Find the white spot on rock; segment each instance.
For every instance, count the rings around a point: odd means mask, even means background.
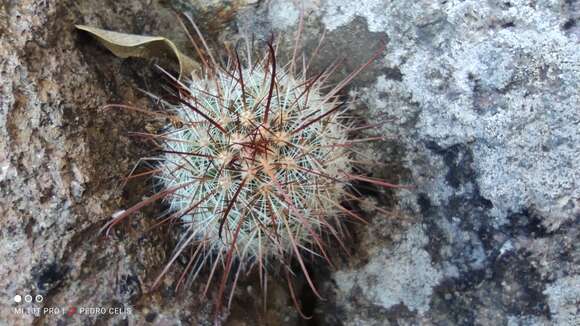
[[[300,11],[290,2],[282,0],[273,0],[271,3],[269,13],[269,20],[275,24],[275,28],[281,29],[285,29],[294,25],[297,23],[300,16]]]
[[[544,292],[548,297],[548,302],[554,323],[558,325],[580,325],[580,287],[578,286],[580,283],[580,275],[570,276],[559,279],[546,288]]]
[[[335,279],[339,289],[348,295],[352,295],[354,289],[358,287],[362,289],[362,295],[368,300],[385,308],[389,308],[398,304],[402,303],[410,309],[423,314],[429,310],[429,304],[433,289],[443,278],[443,274],[433,266],[429,253],[423,249],[428,240],[421,226],[417,224],[407,232],[402,243],[393,250],[383,249],[371,256],[368,264],[360,269],[351,271],[340,271],[335,274]]]

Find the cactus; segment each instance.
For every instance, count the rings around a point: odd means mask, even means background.
[[[304,255],[321,257],[331,263],[326,249],[330,240],[343,246],[343,223],[345,219],[365,220],[342,205],[345,200],[360,200],[350,184],[354,180],[387,187],[397,187],[384,181],[356,174],[352,148],[356,143],[383,139],[379,137],[351,139],[353,132],[378,126],[357,124],[348,114],[348,105],[337,95],[352,79],[378,57],[384,48],[379,49],[369,61],[324,94],[327,79],[340,64],[335,63],[322,72],[309,78],[307,65],[297,74],[295,57],[285,66],[278,65],[273,42],[269,42],[265,55],[253,63],[249,54],[243,64],[236,50],[230,51],[226,65],[218,65],[196,27],[206,51],[197,51],[205,68],[186,82],[181,82],[162,70],[174,88],[176,95],[168,97],[166,111],[147,111],[154,116],[171,121],[160,133],[145,136],[155,139],[162,149],[155,159],[156,165],[148,174],[153,174],[158,193],[116,216],[103,228],[108,231],[122,220],[154,201],[163,200],[169,208],[160,223],[181,220],[180,240],[170,261],[156,281],[157,285],[175,260],[188,248],[194,248],[177,286],[182,285],[187,274],[191,282],[203,271],[209,271],[204,296],[213,280],[218,280],[219,288],[216,305],[219,312],[228,283],[234,289],[241,271],[257,268],[265,288],[270,265],[280,267],[285,271],[292,298],[302,316],[290,279],[293,262],[297,262],[315,296],[320,296],[306,266]],[[116,105],[130,110],[145,111],[125,105]],[[221,280],[215,271],[221,271]],[[233,289],[228,297],[231,303]]]

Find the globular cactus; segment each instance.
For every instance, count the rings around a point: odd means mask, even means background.
[[[326,246],[331,239],[344,246],[342,225],[345,218],[365,221],[342,204],[358,198],[350,182],[357,180],[387,187],[396,185],[355,173],[352,149],[355,143],[377,140],[382,137],[349,139],[353,132],[377,126],[356,124],[348,115],[347,107],[337,94],[383,50],[378,50],[369,61],[325,93],[321,89],[338,64],[334,64],[322,72],[309,77],[307,65],[297,74],[294,57],[285,67],[277,64],[274,46],[271,41],[264,56],[253,63],[249,57],[242,63],[237,53],[230,50],[226,65],[218,65],[206,47],[206,54],[199,53],[206,69],[185,82],[169,78],[177,93],[170,98],[165,111],[156,112],[156,116],[173,121],[158,134],[147,134],[163,148],[155,159],[154,179],[159,192],[117,216],[105,226],[109,228],[146,205],[163,199],[169,208],[162,222],[181,219],[180,240],[171,260],[158,279],[166,273],[170,265],[188,248],[194,248],[184,272],[194,279],[203,271],[209,271],[206,292],[219,269],[222,273],[216,305],[219,309],[227,285],[232,279],[234,288],[241,271],[257,267],[264,283],[270,265],[281,266],[288,278],[291,295],[298,307],[289,277],[293,262],[297,262],[312,290],[319,295],[307,269],[303,254],[312,254],[329,260]]]

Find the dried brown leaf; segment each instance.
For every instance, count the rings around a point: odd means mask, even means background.
[[[173,42],[166,38],[157,36],[147,36],[132,34],[121,33],[92,27],[83,25],[74,25],[77,29],[88,32],[93,36],[104,46],[117,56],[122,58],[135,57],[150,59],[156,58],[177,60],[179,67],[179,78],[190,75],[194,71],[201,69],[198,63],[189,57],[185,55],[177,48]]]

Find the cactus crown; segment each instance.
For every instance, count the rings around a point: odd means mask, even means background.
[[[242,78],[233,78],[231,72],[221,71],[212,76],[191,80],[188,85],[188,95],[182,103],[172,108],[172,113],[181,120],[179,127],[170,124],[163,133],[166,137],[163,143],[165,151],[159,166],[161,170],[156,179],[164,189],[170,189],[187,183],[191,184],[178,189],[166,198],[172,212],[181,212],[189,238],[203,243],[208,251],[223,257],[232,248],[234,257],[243,262],[277,256],[274,260],[287,261],[288,254],[292,255],[294,242],[297,247],[306,248],[316,243],[318,237],[329,225],[328,219],[340,215],[337,206],[343,194],[343,184],[335,181],[351,169],[348,156],[338,145],[347,142],[340,111],[317,119],[337,107],[320,97],[318,82],[308,86],[304,78],[295,78],[287,74],[277,74],[275,90],[269,95],[269,73],[261,67],[241,70]],[[201,117],[193,107],[203,111],[206,117]]]

